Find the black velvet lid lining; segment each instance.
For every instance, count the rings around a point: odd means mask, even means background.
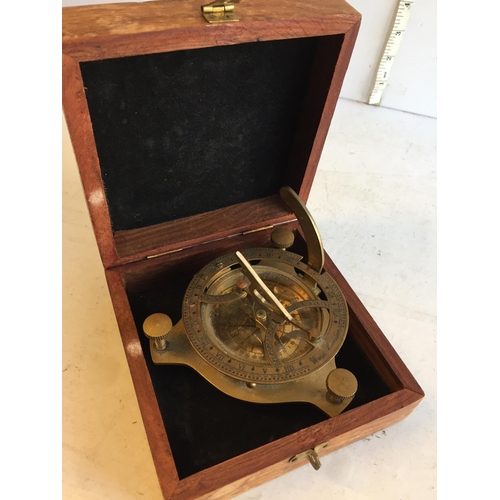
[[[177,219],[276,194],[284,182],[287,167],[318,44],[318,38],[303,38],[155,54],[80,63],[113,230],[135,229]]]

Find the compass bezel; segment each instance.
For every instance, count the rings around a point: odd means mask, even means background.
[[[202,307],[206,303],[199,299],[218,279],[240,266],[235,253],[225,255],[209,263],[194,276],[186,291],[183,302],[183,317],[186,333],[190,343],[196,352],[208,363],[217,370],[232,378],[249,383],[268,385],[290,382],[303,378],[318,370],[330,361],[340,350],[347,334],[349,319],[347,303],[338,285],[328,273],[318,273],[301,261],[303,257],[292,252],[269,248],[252,248],[240,252],[254,265],[262,261],[270,269],[279,268],[281,273],[287,265],[293,267],[298,273],[308,277],[317,284],[323,301],[328,303],[328,324],[321,337],[305,357],[293,358],[278,364],[268,363],[252,364],[234,357],[213,340],[217,334],[208,330],[203,320]],[[305,290],[309,286],[304,280],[303,285]]]

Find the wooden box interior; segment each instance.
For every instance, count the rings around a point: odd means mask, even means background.
[[[220,241],[206,243],[202,252],[196,247],[146,260],[120,265],[105,271],[110,290],[160,483],[167,498],[226,498],[296,467],[288,460],[297,453],[326,441],[330,443],[327,453],[380,430],[406,417],[423,397],[424,393],[327,254],[324,268],[337,282],[345,295],[349,309],[349,329],[347,338],[336,359],[338,366],[350,369],[358,379],[359,389],[353,402],[340,416],[330,418],[311,405],[304,403],[261,405],[243,402],[222,394],[190,368],[179,366],[154,366],[150,359],[148,342],[141,333],[141,325],[147,315],[159,311],[168,313],[176,323],[180,318],[183,294],[192,275],[205,264],[220,255],[237,249],[269,246],[271,229],[229,238],[222,249]],[[296,241],[292,250],[304,254],[306,249],[297,221],[284,224],[296,233]]]
[[[63,22],[63,97],[65,113],[136,392],[164,497],[196,498],[282,462],[288,464],[288,457],[333,437],[331,451],[405,417],[424,394],[328,256],[325,268],[341,286],[350,308],[350,325],[347,339],[336,359],[338,363],[356,373],[360,389],[347,411],[333,420],[311,405],[297,403],[258,406],[223,395],[190,368],[179,366],[156,366],[151,363],[148,343],[141,331],[144,318],[154,312],[166,312],[176,322],[180,319],[183,294],[194,273],[215,257],[242,248],[269,246],[271,226],[282,223],[297,232],[294,250],[302,254],[306,248],[293,215],[278,197],[279,187],[289,185],[307,200],[359,25],[359,15],[343,1],[318,2],[318,15],[329,14],[331,23],[314,16],[309,20],[278,21],[271,30],[272,8],[261,10],[249,1],[256,19],[240,28],[210,27],[190,13],[178,27],[178,14],[165,13],[166,2],[64,9]],[[112,25],[126,16],[137,23],[132,29]],[[178,33],[151,19],[153,14],[177,27]],[[189,12],[192,2],[173,2]],[[264,474],[257,482],[270,478]]]
[[[219,391],[189,367],[153,365],[149,355],[149,342],[143,335],[139,336],[164,424],[179,477],[182,479],[266,444],[328,419],[322,411],[307,403],[293,403],[268,405],[247,403],[228,396]],[[176,258],[166,256],[151,264],[147,270],[140,264],[131,264],[124,267],[121,274],[137,331],[141,332],[142,323],[147,316],[155,312],[169,313],[175,325],[181,318],[182,298],[191,278],[204,265],[221,255],[220,246]],[[391,393],[393,389],[402,388],[397,380],[383,377],[376,368],[377,360],[369,359],[359,344],[360,338],[359,323],[351,308],[350,313],[351,328],[345,343],[336,358],[337,366],[347,368],[355,373],[359,384],[358,395],[348,409],[354,409]],[[270,247],[270,230],[235,239],[224,248],[224,252],[253,247]],[[294,222],[289,225],[296,233],[296,242],[292,250],[304,252],[303,241]],[[253,429],[245,433],[244,429]]]

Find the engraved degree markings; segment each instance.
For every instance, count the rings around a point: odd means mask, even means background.
[[[242,298],[247,295],[244,291],[243,293],[235,291],[227,294],[221,295],[211,295],[204,293],[199,293],[198,300],[203,302],[213,304],[223,304],[231,302]]]
[[[238,264],[234,254],[228,254],[210,263],[194,276],[185,293],[183,305],[183,316],[188,337],[195,348],[207,361],[220,370],[237,378],[257,382],[270,383],[293,379],[304,375],[322,365],[322,360],[326,357],[330,358],[330,350],[339,338],[339,329],[347,324],[347,306],[341,290],[333,279],[326,273],[320,274],[301,262],[302,256],[276,249],[249,249],[240,251],[253,266],[261,262],[276,261],[291,265],[298,271],[297,278],[302,273],[314,279],[328,300],[305,300],[289,305],[286,309],[292,312],[302,309],[313,308],[329,309],[330,317],[327,339],[325,343],[314,348],[308,362],[301,356],[291,363],[286,361],[286,356],[280,363],[280,356],[276,350],[281,347],[277,339],[268,332],[262,340],[256,329],[243,339],[243,345],[252,337],[258,340],[263,349],[268,351],[270,366],[260,366],[252,363],[248,364],[234,356],[231,358],[216,345],[207,333],[201,318],[201,304],[206,304],[202,307],[220,307],[240,297],[232,296],[233,291],[223,295],[209,295],[205,292],[223,275],[232,272]],[[334,329],[330,329],[332,316],[337,318]]]
[[[308,300],[304,301],[298,302],[287,307],[287,311],[291,313],[300,309],[309,308],[322,308],[331,309],[331,304],[329,301],[319,300]]]

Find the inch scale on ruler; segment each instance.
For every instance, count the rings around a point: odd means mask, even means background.
[[[400,0],[392,29],[381,59],[376,76],[375,82],[369,99],[368,104],[373,105],[380,105],[383,92],[387,84],[390,71],[397,53],[410,16],[410,13],[414,0]]]

